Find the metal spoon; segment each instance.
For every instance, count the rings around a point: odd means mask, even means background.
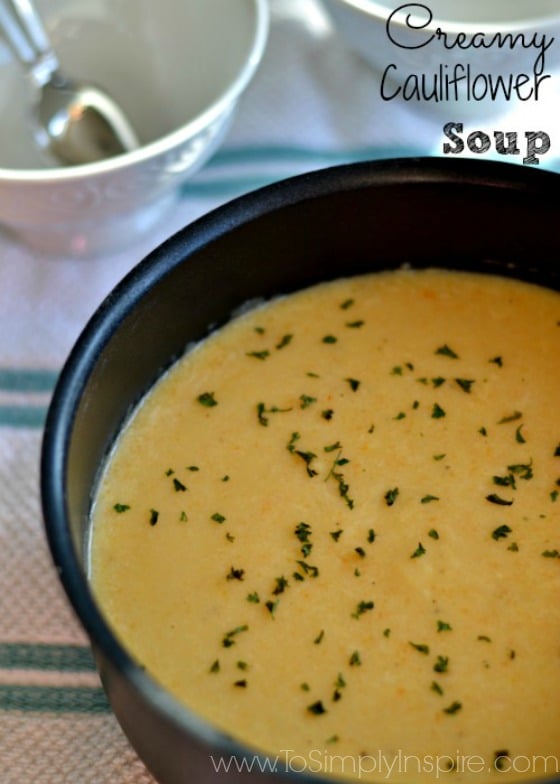
[[[53,50],[41,20],[30,0],[0,0],[0,26],[15,56],[25,67],[38,93],[37,101],[34,107],[35,134],[38,144],[53,155],[59,163],[66,165],[77,165],[97,161],[133,150],[139,146],[139,141],[127,118],[111,97],[95,86],[79,83],[67,77],[61,72],[57,56]]]

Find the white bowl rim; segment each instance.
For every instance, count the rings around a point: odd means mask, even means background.
[[[268,0],[251,0],[254,7],[255,30],[250,50],[241,68],[223,93],[203,111],[190,121],[171,132],[130,152],[97,162],[73,166],[35,169],[15,169],[0,167],[0,185],[8,183],[26,183],[52,185],[88,178],[111,174],[148,160],[152,160],[170,151],[211,125],[213,121],[228,110],[245,90],[256,71],[263,57],[267,42],[270,23],[270,15]]]
[[[527,24],[532,23],[540,27],[551,26],[560,20],[560,5],[557,13],[528,16],[518,20],[490,23],[485,21],[483,33],[492,34],[500,32],[504,34],[527,31]],[[368,16],[384,20],[389,9],[387,5],[377,0],[329,0],[330,3],[350,6]],[[447,18],[441,18],[436,22],[432,21],[427,29],[439,27],[452,34],[462,32],[470,34],[481,31],[482,24],[474,22],[463,22]],[[429,0],[423,2],[416,1],[412,3],[402,3],[402,5],[423,5],[429,9]],[[417,18],[413,13],[409,15],[413,19]],[[395,23],[401,25],[400,21]]]

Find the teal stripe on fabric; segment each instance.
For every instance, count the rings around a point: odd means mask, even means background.
[[[28,669],[48,671],[81,672],[88,672],[96,670],[91,650],[86,646],[16,643],[0,643],[0,669]]]
[[[187,181],[180,189],[181,195],[188,196],[206,198],[227,197],[244,193],[260,188],[278,181],[279,177],[271,175],[268,177],[238,177],[215,179],[205,182]]]
[[[315,162],[340,163],[388,158],[417,156],[419,151],[407,148],[393,147],[364,147],[349,149],[320,149],[294,145],[264,145],[257,147],[237,147],[223,148],[215,153],[205,166],[209,169],[224,165],[264,163],[269,164],[291,162]]]
[[[35,406],[0,405],[0,427],[31,428],[41,428],[45,422],[47,411],[47,407]]]
[[[232,148],[217,153],[206,165],[207,170],[217,169],[223,166],[241,164],[267,164],[269,168],[275,164],[293,163],[293,171],[274,172],[246,175],[227,175],[205,180],[201,178],[187,181],[181,188],[182,195],[204,198],[227,198],[260,188],[301,172],[302,162],[313,169],[328,166],[398,157],[411,157],[417,155],[416,151],[393,148],[366,148],[347,151],[324,151],[293,147],[265,147],[263,148]]]
[[[15,685],[0,685],[0,711],[10,711],[63,714],[73,713],[86,714],[104,714],[110,712],[110,707],[103,690],[99,687],[58,687]]]
[[[57,372],[42,370],[0,368],[0,390],[11,392],[51,392],[54,386],[58,376]]]

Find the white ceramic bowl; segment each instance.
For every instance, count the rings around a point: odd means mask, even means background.
[[[530,75],[541,66],[539,61],[541,37],[546,36],[547,47],[542,65],[542,75],[548,74],[560,65],[560,3],[556,0],[427,0],[409,3],[386,0],[321,0],[335,27],[349,43],[380,75],[380,92],[384,88],[384,100],[403,100],[405,80],[411,75],[411,81],[425,73],[431,88],[434,74],[454,77],[453,69],[457,66],[459,75],[464,76],[463,66],[470,65],[472,81],[480,74],[509,77],[524,73]],[[479,98],[467,97],[464,79],[458,86],[458,100],[453,86],[442,101],[408,98],[411,103],[421,103],[422,107],[448,110],[450,103],[471,114],[488,112],[490,105],[500,105],[519,100],[515,91],[508,100],[498,90],[497,97],[482,99],[484,83],[482,76],[473,94]],[[551,80],[543,79],[537,99],[543,101]],[[439,27],[447,35],[445,42],[435,35]],[[456,45],[457,35],[465,35],[463,46]],[[534,79],[523,90],[523,104]],[[481,47],[481,34],[490,48]],[[533,98],[526,101],[527,106],[536,106]],[[495,36],[502,36],[502,46],[495,40]],[[522,45],[520,35],[524,35],[526,47]],[[472,42],[478,43],[476,47],[467,47]],[[515,41],[513,48],[508,44]]]
[[[208,159],[224,136],[238,100],[252,78],[264,52],[269,24],[267,0],[89,0],[36,0],[65,72],[98,83],[120,103],[140,136],[141,148],[98,163],[63,168],[51,164],[35,146],[29,121],[31,86],[0,37],[0,227],[45,253],[84,255],[111,249],[150,229],[177,195],[178,187]]]

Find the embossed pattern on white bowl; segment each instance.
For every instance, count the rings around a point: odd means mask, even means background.
[[[63,255],[95,255],[120,246],[151,229],[178,194],[181,185],[207,161],[225,136],[240,97],[255,73],[264,52],[269,24],[267,0],[151,0],[36,0],[66,70],[77,77],[97,81],[122,104],[143,141],[140,150],[94,164],[61,168],[46,159],[34,145],[29,120],[31,89],[0,39],[0,112],[3,118],[0,128],[0,228],[42,252]]]

